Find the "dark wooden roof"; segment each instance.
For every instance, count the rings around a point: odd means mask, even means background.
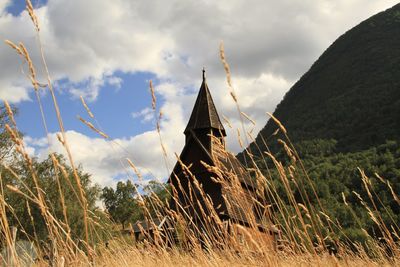
[[[256,181],[251,177],[249,173],[236,157],[231,153],[225,150],[215,149],[215,145],[213,150],[214,162],[219,168],[225,172],[231,173],[237,176],[242,186],[246,189],[256,191]]]
[[[229,152],[225,150],[224,145],[215,143],[212,147],[212,151],[208,151],[202,144],[193,130],[188,133],[190,135],[198,146],[204,153],[209,160],[210,160],[212,165],[217,166],[219,169],[227,174],[232,173],[230,174],[236,175],[244,189],[249,190],[256,191],[256,184],[255,180],[251,177],[249,173],[236,157],[236,156]],[[178,161],[175,166],[171,175],[175,173],[176,176],[179,172],[178,169],[180,169],[180,164]],[[181,158],[187,150],[193,147],[186,145],[181,153]],[[171,182],[171,176],[170,176],[167,182]]]
[[[202,129],[207,129],[212,128],[221,131],[222,135],[226,136],[225,130],[221,122],[206,82],[206,81],[203,69],[203,81],[198,94],[193,110],[186,128],[184,132],[187,135],[191,130]]]

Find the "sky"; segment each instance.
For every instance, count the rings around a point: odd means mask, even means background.
[[[396,4],[393,0],[372,1],[368,0],[222,0],[218,1],[206,0],[149,0],[145,1],[127,0],[32,0],[41,28],[40,36],[74,160],[92,175],[92,181],[103,186],[112,186],[119,180],[133,179],[135,183],[146,183],[150,178],[165,182],[176,161],[175,153],[179,154],[184,144],[184,130],[201,83],[202,67],[207,70],[207,82],[220,116],[228,119],[230,123],[224,123],[227,131],[227,148],[234,153],[241,151],[236,130],[241,130],[240,117],[229,93],[224,70],[219,58],[219,45],[223,41],[226,56],[231,68],[233,87],[238,97],[241,110],[256,122],[245,121],[245,130],[255,136],[268,120],[267,112],[272,112],[288,90],[311,66],[336,38],[369,17]],[[25,74],[28,70],[11,48],[4,44],[0,48],[0,99],[4,99],[18,107],[17,123],[31,156],[44,160],[50,151],[66,154],[56,135],[59,130],[51,97],[47,89],[40,89],[40,97],[44,111],[48,132],[44,128],[37,99]],[[39,76],[39,82],[45,82],[44,69],[40,59],[38,41],[23,0],[0,0],[0,40],[8,39],[16,43],[23,42],[31,55]],[[111,138],[106,140],[77,119],[78,115],[93,123]],[[168,157],[164,159],[155,123],[160,111],[163,115],[160,123],[161,137]],[[139,180],[127,165],[126,158],[130,159],[142,173],[145,182]],[[157,111],[151,110],[150,79],[154,85],[157,101]],[[80,101],[82,95],[95,116],[95,121],[89,117]]]

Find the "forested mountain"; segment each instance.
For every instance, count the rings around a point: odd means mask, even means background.
[[[336,40],[289,91],[274,112],[274,116],[278,118],[287,129],[293,142],[316,139],[335,139],[337,143],[336,148],[340,151],[346,152],[363,150],[372,146],[384,143],[386,139],[400,140],[400,3],[392,8],[373,16],[347,32]],[[260,136],[268,137],[278,128],[271,119],[261,131],[257,139],[258,144],[262,144]]]
[[[389,229],[398,229],[400,222],[398,196],[400,192],[400,4],[397,5],[366,20],[344,34],[335,41],[288,92],[273,114],[287,130],[288,140],[281,129],[276,135],[279,126],[271,119],[256,137],[256,144],[251,144],[248,151],[254,156],[254,160],[265,175],[271,175],[280,193],[284,197],[284,186],[278,178],[278,173],[272,161],[263,151],[270,149],[275,157],[288,167],[295,163],[279,139],[283,140],[289,145],[291,140],[305,168],[307,175],[297,172],[297,179],[309,177],[327,213],[343,227],[340,232],[352,240],[364,241],[368,239],[364,229],[372,236],[379,237],[385,235],[378,224],[384,222]],[[305,203],[301,196],[303,188],[298,188],[294,178],[291,182],[298,203]],[[365,180],[371,192],[367,190],[362,180],[358,166],[371,180]],[[243,158],[244,152],[238,155],[248,167],[250,161]],[[318,200],[310,193],[310,202],[316,205]],[[310,184],[305,184],[304,192],[311,192]],[[374,222],[374,214],[380,214],[379,222]],[[367,207],[374,211],[369,213]]]

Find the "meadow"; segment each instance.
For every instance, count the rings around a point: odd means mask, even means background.
[[[42,113],[43,127],[47,129],[46,115],[41,104],[40,90],[47,90],[52,98],[59,126],[58,140],[65,149],[65,158],[52,153],[43,165],[29,155],[15,119],[16,111],[6,100],[0,112],[1,150],[8,157],[1,157],[0,165],[0,262],[2,266],[202,266],[400,266],[399,225],[389,225],[381,218],[389,216],[377,208],[381,200],[375,192],[371,180],[360,167],[358,174],[369,199],[364,199],[358,192],[354,191],[359,203],[375,226],[376,236],[359,226],[359,230],[364,237],[364,242],[355,241],[347,236],[340,221],[329,216],[329,211],[319,199],[318,192],[284,125],[273,114],[268,114],[277,126],[273,135],[280,134],[277,144],[283,152],[278,157],[267,148],[256,147],[262,156],[255,161],[254,155],[243,146],[246,156],[248,171],[259,189],[257,195],[272,207],[266,207],[270,212],[264,221],[265,225],[275,225],[279,230],[279,238],[276,250],[264,245],[251,234],[251,230],[257,230],[258,223],[254,218],[243,232],[247,237],[245,242],[237,235],[231,233],[224,227],[203,189],[190,172],[190,166],[181,166],[194,181],[193,192],[187,192],[187,199],[196,194],[206,205],[199,215],[205,218],[204,228],[196,230],[189,226],[190,217],[183,212],[179,213],[169,207],[169,200],[175,198],[174,189],[160,183],[165,198],[160,198],[160,192],[136,188],[135,205],[142,217],[155,224],[153,217],[167,216],[176,223],[177,238],[164,231],[155,230],[151,234],[143,229],[144,240],[136,242],[131,234],[126,234],[118,223],[112,220],[109,212],[99,209],[95,203],[100,190],[90,184],[90,177],[78,167],[71,152],[57,100],[57,92],[47,68],[45,52],[41,43],[40,25],[31,3],[27,0],[27,9],[36,32],[42,67],[47,79],[45,83],[39,82],[37,76],[38,70],[24,44],[6,40],[6,44],[18,54],[27,71],[26,76],[31,81],[38,105]],[[209,167],[215,175],[216,180],[230,189],[236,203],[243,204],[243,191],[236,174],[230,172],[228,180],[223,174],[225,170]],[[225,70],[229,92],[237,107],[237,116],[243,121],[252,119],[241,111],[231,80],[230,68],[221,43],[220,56],[222,65]],[[103,138],[109,140],[107,133],[103,132],[95,115],[82,97],[82,103],[92,121],[79,118],[85,125]],[[391,193],[392,200],[400,206],[399,197],[388,182],[377,174],[378,179]],[[150,81],[149,88],[153,100],[150,104],[155,112],[157,104],[153,86]],[[357,215],[347,203],[344,193],[341,198],[353,216],[350,220],[358,220]],[[138,177],[142,176],[134,162],[128,159],[127,163]],[[246,137],[237,136],[240,144],[245,137],[254,140],[252,133],[246,133]],[[164,148],[158,120],[157,128],[160,139],[160,146]],[[252,213],[251,208],[243,205],[242,210]],[[264,165],[269,166],[266,173]],[[133,227],[128,223],[128,229]]]

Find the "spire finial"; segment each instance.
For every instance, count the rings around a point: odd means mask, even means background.
[[[204,66],[202,70],[202,76],[204,82],[206,78],[205,71],[206,73]]]

